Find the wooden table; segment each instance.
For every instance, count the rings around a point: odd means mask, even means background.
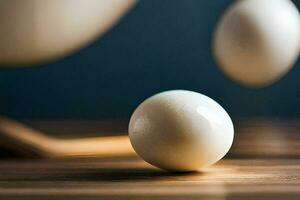
[[[66,160],[53,160],[14,158],[0,160],[0,199],[112,199],[193,199],[260,199],[264,200],[269,199],[300,199],[300,120],[267,120],[240,120],[235,122],[236,132],[236,138],[232,149],[227,157],[213,166],[209,167],[198,173],[169,173],[158,169],[147,164],[137,157],[108,158],[104,159],[90,158]],[[94,132],[103,127],[107,131],[103,123],[93,122],[82,123],[74,122],[38,122],[30,124],[53,133],[61,127],[71,127],[79,132],[87,128],[89,132]],[[107,123],[119,132],[126,127],[125,122],[118,125]],[[64,133],[71,132],[71,128],[63,128]]]

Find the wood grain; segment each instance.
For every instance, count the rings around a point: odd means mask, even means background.
[[[299,151],[300,135],[300,120],[244,120],[235,122],[236,126],[236,136],[234,145],[229,155],[218,163],[197,173],[169,173],[153,167],[146,163],[136,156],[113,158],[92,158],[59,160],[23,159],[1,159],[0,164],[0,199],[176,199],[225,199],[300,199],[300,155]]]

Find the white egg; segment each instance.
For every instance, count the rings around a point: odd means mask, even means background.
[[[214,52],[217,62],[222,70],[231,78],[243,84],[256,87],[269,85],[279,79],[289,71],[296,61],[299,55],[300,49],[300,17],[299,12],[295,5],[289,0],[239,0],[232,5],[222,17],[215,31],[214,44]]]
[[[147,162],[155,166],[166,170],[175,171],[197,171],[220,160],[229,150],[233,142],[234,132],[233,124],[228,114],[217,102],[206,96],[196,92],[181,90],[174,90],[157,94],[144,101],[135,111],[130,119],[129,130],[129,135],[131,143],[136,152]]]
[[[70,54],[75,51],[91,42],[111,28],[137,0],[1,0],[0,3],[0,64],[9,65],[26,65],[55,60]]]

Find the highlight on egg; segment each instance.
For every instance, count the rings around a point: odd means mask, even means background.
[[[300,49],[300,16],[298,10],[291,0],[239,0],[234,3],[225,13],[221,18],[216,28],[214,38],[213,47],[214,53],[217,63],[224,73],[234,80],[244,85],[255,87],[267,86],[278,80],[286,74],[292,67],[295,63],[299,55]]]
[[[190,91],[182,90],[174,90],[157,94],[147,99],[137,107],[130,120],[129,127],[129,135],[132,146],[139,156],[149,163],[159,168],[171,171],[198,171],[216,162],[226,155],[232,145],[234,134],[234,129],[232,121],[230,117],[224,109],[216,102],[212,99],[202,94]]]

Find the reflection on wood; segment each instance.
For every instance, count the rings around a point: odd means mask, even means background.
[[[222,160],[215,165],[207,168],[198,173],[167,173],[151,166],[135,156],[115,158],[87,158],[56,160],[42,159],[4,159],[0,161],[0,199],[111,199],[189,199],[212,199],[216,200],[235,199],[261,199],[265,200],[272,199],[300,199],[300,176],[299,137],[298,133],[300,125],[299,121],[267,121],[240,121],[236,123],[236,139],[232,150],[227,158]]]
[[[274,121],[266,120],[249,120],[245,121],[241,121],[236,124],[235,140],[232,148],[230,152],[230,156],[237,157],[270,158],[280,157],[285,158],[300,158],[300,120],[287,121],[281,120],[272,120]]]
[[[43,197],[52,196],[64,198],[69,197],[80,197],[94,196],[98,198],[120,198],[129,199],[127,198],[155,197],[163,199],[167,197],[171,199],[181,199],[201,197],[206,197],[209,199],[225,199],[229,197],[245,197],[268,196],[272,199],[279,199],[283,197],[296,199],[300,194],[300,160],[286,159],[274,159],[270,160],[258,159],[226,159],[211,167],[206,169],[199,173],[171,174],[157,169],[145,163],[137,158],[133,157],[129,159],[104,159],[96,160],[92,159],[78,160],[69,160],[51,161],[47,160],[7,161],[2,161],[0,165],[1,174],[0,175],[0,196],[5,197]]]

